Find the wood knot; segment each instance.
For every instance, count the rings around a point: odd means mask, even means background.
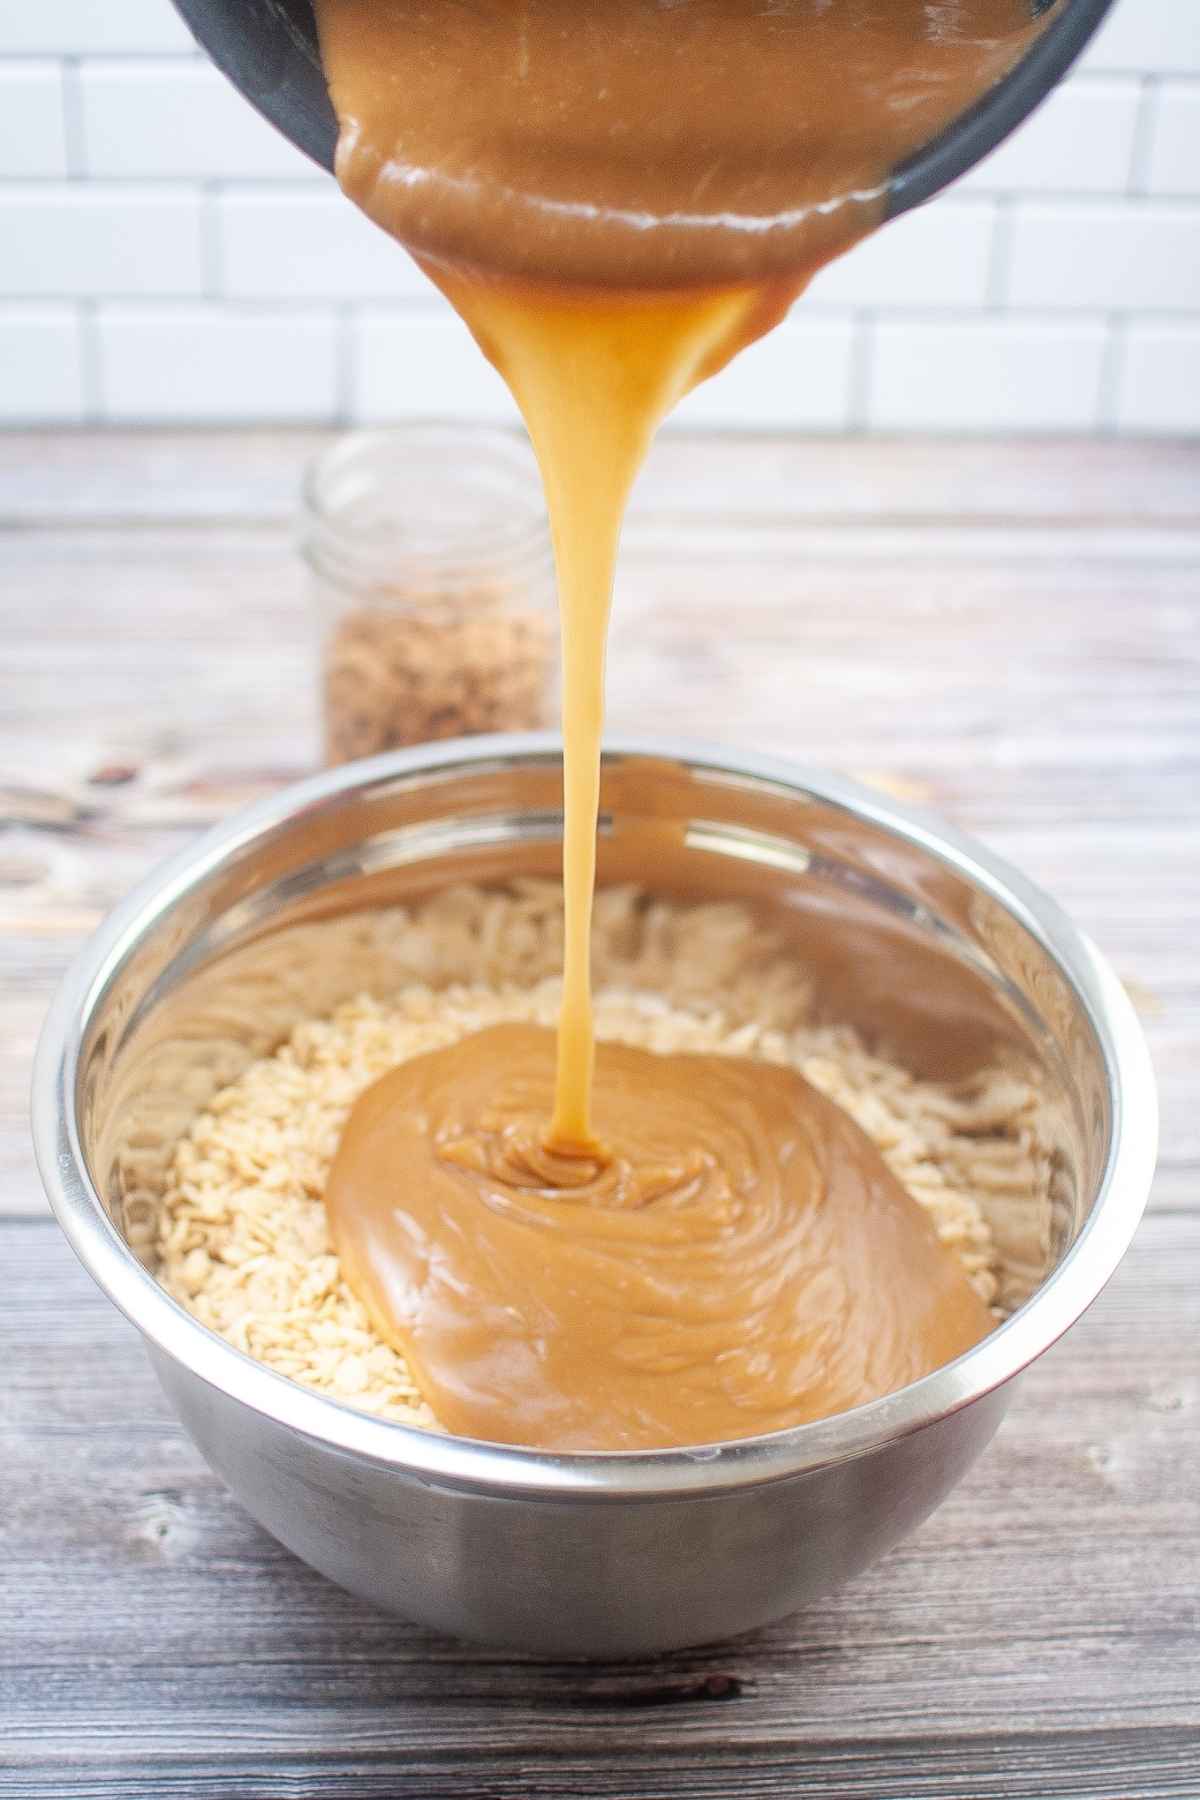
[[[144,1555],[167,1561],[175,1561],[189,1554],[195,1547],[199,1534],[184,1497],[178,1489],[144,1491],[134,1508],[129,1524],[129,1537],[132,1544],[141,1549]]]
[[[89,786],[112,787],[125,785],[135,780],[141,772],[136,765],[121,763],[108,763],[98,768],[87,778]]]
[[[698,1678],[665,1681],[618,1687],[606,1683],[577,1697],[578,1703],[590,1707],[608,1707],[620,1709],[726,1702],[740,1698],[743,1694],[745,1685],[742,1679],[732,1674],[712,1673]]]

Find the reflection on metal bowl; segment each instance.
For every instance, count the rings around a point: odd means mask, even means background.
[[[561,768],[551,737],[479,739],[380,758],[323,775],[236,817],[152,876],[109,920],[69,972],[46,1025],[35,1074],[34,1129],[42,1175],[63,1228],[92,1275],[143,1334],[164,1387],[192,1437],[248,1509],[295,1553],[358,1594],[449,1633],[561,1654],[630,1655],[721,1638],[779,1617],[856,1573],[931,1512],[996,1431],[1017,1375],[1081,1315],[1119,1263],[1143,1208],[1153,1167],[1157,1110],[1148,1056],[1130,1005],[1108,967],[1049,899],[982,850],[881,796],[822,775],[721,751],[623,744],[606,754],[599,880],[638,880],[662,893],[735,896],[766,910],[816,972],[820,1011],[895,1044],[919,1073],[952,1078],[1003,1052],[1036,1076],[1055,1144],[1047,1265],[1005,1324],[953,1364],[884,1400],[776,1435],[687,1451],[556,1456],[429,1434],[360,1414],[256,1364],[189,1316],[142,1264],[170,1147],[207,1099],[298,1022],[361,990],[388,991],[386,936],[371,928],[379,911],[461,880],[486,882],[557,869]]]

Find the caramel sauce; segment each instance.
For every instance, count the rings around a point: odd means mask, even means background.
[[[596,1128],[604,1148],[582,1157],[547,1148],[544,1125],[554,1086],[555,1042],[548,1030],[505,1024],[399,1066],[369,1090],[350,1115],[325,1195],[343,1267],[383,1335],[401,1341],[415,1378],[441,1423],[456,1434],[558,1450],[631,1450],[741,1438],[829,1415],[891,1392],[960,1354],[988,1330],[991,1318],[927,1220],[849,1117],[791,1070],[730,1057],[681,1054],[668,1058],[616,1043],[599,1045],[593,1086]]]
[[[566,925],[559,1061],[550,1136],[560,1147],[588,1148],[592,1142],[589,1108],[593,1047],[589,954],[608,622],[620,525],[628,492],[659,421],[686,391],[786,309],[788,294],[742,289],[695,294],[597,295],[486,287],[463,275],[433,271],[485,350],[505,376],[524,415],[543,476],[554,542],[562,633],[564,769],[564,876]]]
[[[322,55],[340,125],[337,174],[347,194],[416,256],[489,276],[629,292],[803,279],[881,220],[889,173],[1009,70],[1040,29],[1032,0],[316,0]]]
[[[332,1172],[328,1197],[339,1253],[383,1334],[404,1351],[437,1414],[453,1430],[560,1449],[698,1442],[796,1423],[886,1392],[952,1356],[988,1329],[987,1314],[865,1139],[796,1076],[734,1061],[594,1048],[588,957],[608,621],[619,530],[627,497],[656,425],[682,395],[776,322],[819,267],[882,220],[888,173],[1008,71],[1037,31],[1028,0],[625,0],[586,8],[571,0],[316,0],[323,57],[339,122],[338,177],[348,195],[421,260],[507,381],[527,422],[544,478],[558,567],[563,653],[565,963],[556,1059],[539,1033],[489,1033],[397,1070],[359,1101]]]

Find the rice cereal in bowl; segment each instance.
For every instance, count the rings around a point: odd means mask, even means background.
[[[554,870],[558,765],[553,741],[535,737],[398,754],[324,775],[230,822],[135,893],[80,959],[46,1027],[34,1096],[39,1157],[58,1214],[86,1265],[143,1332],[168,1395],[204,1453],[268,1530],[328,1575],[380,1603],[457,1634],[564,1653],[623,1654],[703,1641],[777,1617],[861,1568],[937,1504],[996,1430],[1015,1375],[1079,1315],[1116,1264],[1143,1202],[1153,1154],[1153,1095],[1144,1045],[1109,970],[1048,900],[976,848],[845,784],[727,755],[619,748],[606,758],[592,955],[599,1057],[688,1057],[688,1069],[759,1068],[761,1086],[803,1081],[885,1171],[984,1321],[964,1351],[899,1386],[782,1429],[740,1429],[689,1442],[644,1434],[613,1446],[462,1430],[469,1392],[431,1385],[421,1338],[409,1358],[342,1250],[325,1203],[351,1120],[373,1091],[490,1032],[545,1033],[558,1017],[564,913]],[[698,1192],[736,1237],[738,1206],[689,1166],[678,1203],[616,1208],[621,1232],[655,1230],[654,1292],[673,1266],[681,1208]],[[643,1330],[628,1352],[629,1385],[688,1388],[687,1357],[666,1366]],[[495,1385],[526,1380],[520,1359],[487,1360],[492,1328],[467,1320]],[[753,1335],[716,1359],[742,1379],[755,1372]],[[712,1309],[688,1317],[688,1329],[713,1331]]]
[[[378,922],[411,956],[411,979],[386,998],[356,995],[325,1019],[303,1021],[280,1047],[216,1094],[176,1149],[157,1227],[156,1264],[164,1284],[202,1322],[277,1371],[381,1417],[437,1428],[402,1358],[379,1337],[333,1254],[322,1196],[341,1128],[357,1096],[395,1065],[505,1019],[555,1023],[563,908],[557,883],[533,879],[501,892],[463,886]],[[594,942],[600,1035],[650,1049],[724,1053],[793,1066],[852,1115],[958,1257],[980,1296],[1002,1316],[1040,1274],[1048,1253],[1050,1143],[1042,1132],[1036,1091],[1029,1082],[995,1066],[956,1083],[917,1080],[896,1063],[868,1051],[852,1027],[811,1024],[803,967],[761,935],[750,910],[727,902],[682,907],[618,887],[599,897]],[[988,1215],[999,1207],[1007,1255],[1002,1306],[999,1249]],[[421,976],[430,969],[459,976],[443,988]]]

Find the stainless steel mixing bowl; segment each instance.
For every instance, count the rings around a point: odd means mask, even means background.
[[[932,1511],[993,1436],[1019,1373],[1079,1317],[1115,1269],[1143,1208],[1155,1158],[1156,1102],[1148,1054],[1127,998],[1103,960],[1049,899],[982,849],[878,794],[782,764],[721,752],[622,744],[607,753],[600,844],[601,881],[639,877],[654,889],[746,897],[820,961],[818,1009],[885,1035],[929,1073],[966,1074],[992,1055],[1014,1060],[1037,1078],[1052,1144],[1045,1267],[1032,1275],[1032,1294],[998,1330],[954,1363],[896,1394],[843,1415],[759,1439],[677,1452],[555,1456],[433,1435],[367,1417],[269,1372],[205,1329],[168,1296],[143,1264],[169,1146],[209,1095],[301,1018],[367,986],[386,992],[390,974],[377,911],[460,879],[491,881],[557,866],[561,777],[556,741],[543,737],[477,740],[376,759],[323,775],[238,815],[153,875],[110,918],[68,973],[46,1025],[35,1072],[34,1127],[41,1172],[59,1220],[86,1268],[143,1335],[163,1386],[196,1444],[253,1515],[300,1557],[362,1596],[447,1632],[553,1653],[628,1655],[711,1640],[770,1621],[853,1575]]]

